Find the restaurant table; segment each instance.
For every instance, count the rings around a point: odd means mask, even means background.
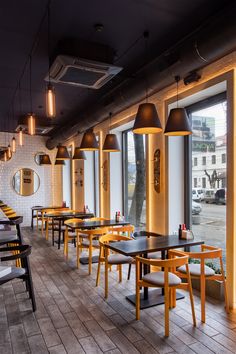
[[[45,211],[47,209],[53,209],[57,210],[55,209],[65,208],[61,206],[47,206],[49,207],[41,206],[34,206],[32,207],[31,208],[31,227],[33,230],[34,226],[33,221],[37,216],[37,214],[35,214],[35,210],[36,212],[39,211]]]
[[[125,220],[116,222],[114,219],[111,220],[90,221],[71,223],[67,223],[67,226],[73,230],[74,231],[78,229],[82,230],[85,229],[91,229],[105,227],[121,226],[128,225],[131,223]],[[88,264],[88,257],[81,257],[80,259],[80,263],[84,264]],[[98,256],[93,256],[92,259],[92,263],[98,263]]]
[[[65,220],[72,218],[77,218],[82,219],[94,217],[94,214],[92,213],[87,213],[75,211],[68,211],[62,210],[64,211],[56,210],[55,208],[55,212],[46,213],[44,216],[46,218],[51,218],[52,220],[52,227],[53,241],[54,239],[54,221],[56,220],[58,223],[58,241],[55,242],[58,243],[58,249],[60,249],[61,239],[62,226]]]
[[[141,256],[147,259],[147,254],[152,252],[156,252],[160,251],[162,255],[162,259],[165,259],[167,251],[171,249],[182,248],[187,249],[190,247],[203,244],[203,241],[194,240],[187,240],[181,239],[176,235],[163,235],[158,237],[148,238],[144,237],[129,241],[123,241],[110,243],[104,246],[114,251],[122,254],[126,256],[132,256],[130,257]],[[144,291],[141,295],[140,308],[142,309],[164,303],[164,294],[163,289],[159,289],[150,291],[149,292],[147,287],[144,287]],[[136,295],[134,294],[126,297],[131,303],[136,304]],[[176,292],[176,300],[183,298],[185,297],[181,294]],[[143,273],[146,274],[148,273],[148,267],[145,265],[143,268]]]

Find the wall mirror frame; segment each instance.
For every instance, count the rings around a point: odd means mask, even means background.
[[[18,195],[25,196],[30,196],[36,193],[38,190],[40,186],[40,179],[38,174],[33,170],[29,168],[22,168],[15,173],[12,179],[12,186],[14,190]]]

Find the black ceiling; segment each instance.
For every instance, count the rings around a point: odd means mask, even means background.
[[[60,84],[55,85],[57,108],[57,118],[49,123],[57,127],[64,124],[80,110],[96,101],[102,93],[110,90],[128,77],[140,67],[144,65],[146,59],[144,41],[141,34],[146,30],[150,31],[149,46],[149,60],[160,54],[203,24],[209,18],[224,7],[231,1],[221,0],[128,0],[88,0],[84,1],[72,0],[53,0],[51,4],[51,48],[53,52],[59,40],[68,37],[78,38],[108,45],[114,49],[116,54],[115,63],[124,68],[116,78],[99,90],[84,89]],[[17,125],[19,117],[29,112],[30,108],[29,91],[29,65],[27,64],[21,82],[21,96],[18,91],[14,94],[33,44],[37,37],[37,42],[32,57],[32,74],[33,110],[36,115],[46,120],[45,115],[45,83],[44,79],[48,69],[47,20],[46,12],[48,0],[10,0],[0,1],[0,41],[1,45],[0,66],[0,131],[14,131]],[[103,31],[97,32],[94,28],[95,23],[101,23],[104,27]],[[22,103],[20,108],[20,95]]]

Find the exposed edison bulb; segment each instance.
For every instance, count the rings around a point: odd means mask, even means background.
[[[8,161],[7,160],[7,153],[8,152],[4,151],[4,162]]]
[[[12,139],[12,152],[15,153],[16,151],[16,140],[14,136]]]
[[[56,115],[56,109],[55,96],[55,92],[54,87],[50,84],[49,83],[47,88],[46,95],[46,114],[48,118],[54,118]]]
[[[33,114],[31,113],[28,118],[28,131],[29,135],[35,135],[35,118]]]
[[[22,127],[20,127],[19,132],[19,146],[23,146],[23,132]]]
[[[9,143],[7,150],[7,158],[10,159],[11,157],[11,147]]]

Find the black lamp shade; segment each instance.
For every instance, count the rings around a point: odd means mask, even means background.
[[[80,150],[89,151],[94,151],[99,149],[98,143],[96,139],[96,137],[93,131],[91,130],[88,131],[84,133],[80,147]]]
[[[144,103],[139,105],[138,111],[136,116],[134,125],[133,130],[134,133],[139,134],[151,134],[160,133],[162,130],[161,124],[158,115],[155,105],[152,103]]]
[[[65,165],[65,164],[64,160],[55,160],[55,165]]]
[[[56,160],[63,160],[70,159],[70,157],[67,149],[66,146],[63,146],[59,145],[58,148],[56,156]]]
[[[173,108],[175,109],[171,109],[167,122],[165,129],[164,134],[168,136],[180,136],[191,135],[192,133],[189,121],[186,110],[183,108]]]
[[[40,165],[51,165],[51,161],[49,155],[47,154],[43,154],[45,155],[41,155],[40,158]]]
[[[104,152],[119,152],[120,150],[120,148],[118,140],[116,135],[114,134],[109,134],[111,133],[107,134],[104,142],[103,149]]]
[[[86,157],[84,151],[81,151],[79,147],[75,147],[74,153],[73,160],[86,160]]]

